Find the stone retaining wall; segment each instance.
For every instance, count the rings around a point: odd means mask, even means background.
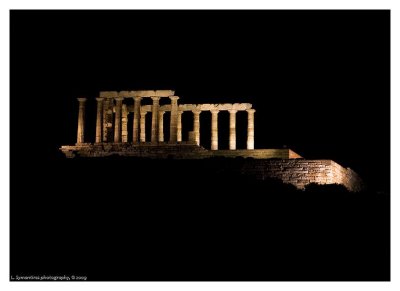
[[[302,190],[306,185],[311,183],[324,184],[339,184],[344,185],[349,191],[361,191],[363,186],[361,179],[354,171],[349,168],[345,168],[331,160],[317,160],[295,159],[274,159],[270,160],[246,160],[242,170],[242,174],[255,175],[257,179],[276,178],[281,180],[285,183],[288,183],[293,185]]]

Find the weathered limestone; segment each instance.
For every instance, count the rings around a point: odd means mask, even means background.
[[[183,111],[178,111],[177,116],[177,142],[182,142],[182,115]]]
[[[140,106],[142,97],[136,97],[138,96],[134,97],[133,96],[134,102],[133,121],[133,135],[132,133],[133,138],[132,142],[136,145],[139,141],[139,129],[140,111]]]
[[[176,93],[175,92],[174,90],[136,90],[132,91],[120,91],[118,94],[119,97],[126,97],[124,98],[133,97],[167,97],[172,96]],[[102,93],[106,95],[109,94],[114,94],[114,91],[104,91],[100,93]]]
[[[229,141],[229,149],[232,150],[236,150],[236,116],[237,110],[231,109],[232,110],[228,110],[230,114],[230,124]]]
[[[197,110],[199,109],[191,111],[193,112],[193,124],[194,140],[197,145],[200,145],[200,116],[201,110]]]
[[[164,117],[165,111],[159,111],[158,117],[159,121],[158,119],[159,125],[159,132],[158,141],[160,142],[164,142],[164,128],[163,130]]]
[[[122,97],[118,97],[114,99],[116,100],[115,112],[114,132],[114,142],[116,143],[121,142],[121,122],[122,104],[123,99]]]
[[[108,98],[105,98],[103,104],[103,142],[108,142],[112,141],[113,134],[112,130],[113,122],[113,100]]]
[[[178,141],[177,136],[178,113],[178,101],[179,97],[177,96],[170,96],[171,103],[171,107],[170,124],[170,137],[169,141],[172,143],[176,143]]]
[[[85,110],[85,104],[87,99],[85,98],[77,98],[77,99],[79,102],[78,124],[77,135],[77,144],[80,144],[84,143],[84,128]]]
[[[244,174],[254,175],[257,179],[278,178],[283,182],[292,184],[301,190],[310,183],[327,184],[342,184],[351,191],[360,191],[364,185],[356,173],[349,168],[345,168],[331,160],[306,160],[299,155],[288,149],[254,149],[254,115],[255,111],[250,103],[198,104],[178,104],[179,97],[174,95],[174,90],[142,90],[140,91],[102,91],[97,99],[96,126],[95,143],[85,143],[85,110],[86,98],[77,98],[79,102],[77,141],[75,145],[69,146],[64,146],[60,148],[67,158],[80,157],[104,157],[117,155],[122,156],[163,159],[202,159],[219,157],[232,158],[251,158],[237,163],[241,168],[236,169]],[[229,150],[218,150],[218,115],[219,111],[229,111]],[[206,149],[200,145],[200,115],[202,111],[211,111],[211,150]],[[237,149],[236,130],[237,112],[247,110],[247,149]],[[189,141],[182,141],[182,113],[186,111],[191,111],[193,115],[193,130],[189,132]],[[165,143],[164,130],[164,112],[170,112],[170,132],[169,143]],[[151,144],[146,142],[146,116],[147,112],[151,112]],[[132,144],[128,144],[128,114],[133,112]],[[163,97],[168,97],[172,103],[160,106],[159,100]],[[141,105],[142,98],[152,98],[152,105]],[[133,98],[134,104],[124,103],[124,98]]]
[[[254,117],[255,109],[249,109],[245,110],[248,112],[248,128],[247,145],[247,149],[249,150],[253,150],[254,148]]]
[[[221,104],[180,104],[179,106],[179,110],[186,111],[191,111],[197,109],[202,111],[221,110],[219,111],[226,110],[239,110],[243,111],[252,108],[252,104],[248,103],[233,103],[235,104],[227,103],[223,103]]]
[[[141,143],[145,143],[146,141],[146,132],[145,128],[146,128],[145,124],[146,120],[146,116],[147,112],[141,112],[140,115],[140,141]]]
[[[218,150],[218,114],[221,110],[230,112],[229,133],[229,150],[236,150],[236,111],[248,111],[248,126],[247,149],[254,149],[254,110],[251,103],[194,104],[178,104],[179,97],[174,95],[174,90],[135,90],[133,91],[102,91],[97,99],[96,132],[95,144],[112,142],[117,143],[128,143],[128,116],[131,111],[133,116],[132,129],[132,144],[136,145],[146,142],[146,121],[145,114],[151,112],[151,142],[154,146],[165,142],[164,129],[164,116],[165,112],[170,112],[169,144],[184,143],[182,136],[182,113],[185,111],[191,111],[193,115],[193,130],[189,132],[189,136],[188,143],[200,146],[200,115],[202,111],[208,111],[212,113],[211,128],[211,150]],[[79,121],[79,142],[83,142],[84,125],[82,121]],[[152,98],[152,105],[142,105],[142,98]],[[160,98],[167,97],[170,99],[170,104],[160,105]],[[132,98],[134,104],[124,103],[124,98]]]
[[[128,112],[126,104],[123,104],[122,107],[122,142],[124,143],[128,142],[128,130],[127,126],[128,122]]]
[[[102,141],[102,126],[103,108],[103,102],[104,98],[96,98],[97,103],[97,107],[96,124],[96,131],[95,142],[97,143],[101,143]]]
[[[212,110],[211,111],[212,116],[211,129],[211,150],[218,150],[218,116],[219,110],[214,109]]]
[[[125,98],[140,97],[154,97],[152,96],[161,97],[166,97],[173,96],[175,92],[174,90],[135,90],[133,91],[119,91],[121,92],[113,91],[101,91],[100,93],[100,97],[105,98],[112,98],[121,97]]]
[[[160,97],[156,96],[152,96],[151,99],[153,100],[152,111],[152,121],[151,138],[151,142],[153,143],[157,143],[159,126],[158,117],[159,107],[159,103]]]

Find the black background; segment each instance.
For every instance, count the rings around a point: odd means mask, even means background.
[[[134,164],[65,161],[57,149],[62,145],[75,143],[78,105],[75,97],[87,97],[86,140],[94,142],[96,98],[101,90],[175,89],[181,103],[218,103],[250,102],[255,110],[255,148],[280,148],[287,146],[307,159],[331,159],[358,172],[375,195],[362,210],[365,216],[357,217],[358,209],[347,209],[354,219],[371,215],[389,214],[388,197],[390,184],[390,11],[11,11],[11,274],[88,274],[90,280],[377,280],[388,279],[389,220],[385,220],[372,232],[358,237],[360,245],[369,242],[356,257],[354,270],[361,267],[365,254],[372,254],[371,266],[380,261],[369,272],[352,276],[349,265],[348,273],[318,273],[319,265],[315,265],[309,273],[301,271],[310,259],[332,252],[333,242],[325,250],[303,242],[310,254],[296,260],[297,268],[291,269],[283,266],[293,266],[294,255],[274,256],[273,261],[282,263],[281,268],[272,266],[265,272],[245,272],[247,265],[225,273],[227,261],[219,267],[214,266],[218,252],[210,249],[204,268],[200,268],[194,259],[181,262],[177,258],[191,257],[194,249],[187,249],[185,254],[170,254],[185,248],[164,239],[153,237],[159,243],[142,245],[146,250],[128,255],[128,250],[135,249],[135,239],[151,229],[150,219],[140,224],[144,230],[132,238],[131,217],[118,214],[130,211],[128,195],[153,195],[159,189],[164,196],[172,186],[176,195],[191,195],[189,189],[205,190],[177,177],[173,183],[157,171],[157,184],[144,175],[141,185],[134,177]],[[220,148],[228,148],[228,113],[219,113]],[[201,144],[209,149],[210,115],[201,113]],[[246,113],[238,113],[238,148],[245,148]],[[162,201],[176,211],[190,207],[179,199]],[[209,182],[203,197],[227,194],[223,186],[213,191]],[[184,140],[191,129],[191,116],[184,114]],[[381,209],[373,209],[374,199],[380,195],[386,197]],[[136,257],[152,264],[136,266],[135,272],[129,272]],[[181,242],[187,226],[176,229],[175,238]],[[303,253],[289,245],[277,250],[286,254],[290,248],[296,254]],[[364,226],[367,232],[377,221],[371,218]],[[281,221],[274,225],[283,232],[286,224]],[[322,267],[333,266],[329,260],[321,260]],[[160,197],[142,198],[151,204]],[[346,258],[352,251],[336,251]],[[165,218],[153,216],[154,224]],[[178,220],[188,220],[181,212]],[[207,199],[198,204],[207,207]],[[321,210],[317,202],[311,208]],[[207,273],[211,266],[219,270]],[[345,234],[338,232],[339,237],[345,240]],[[308,231],[316,237],[314,227]],[[354,202],[351,206],[358,207],[362,204]],[[253,259],[248,264],[258,266]],[[287,221],[297,220],[293,215]]]

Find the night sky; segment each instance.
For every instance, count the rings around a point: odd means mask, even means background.
[[[15,162],[22,152],[24,161],[39,158],[44,163],[55,158],[59,145],[76,143],[77,105],[76,96],[87,96],[86,140],[94,142],[96,99],[100,90],[175,89],[181,103],[219,103],[250,102],[256,110],[255,121],[255,148],[281,148],[286,145],[307,159],[332,159],[357,171],[367,182],[379,191],[389,191],[390,88],[390,15],[388,11],[57,11],[37,12],[11,11],[11,147]],[[228,112],[221,112],[219,120],[220,148],[228,148]],[[201,116],[202,144],[208,149],[210,142],[210,114],[204,112]],[[246,113],[238,113],[238,148],[245,148],[246,130]],[[184,115],[184,140],[192,125],[190,112]]]
[[[11,225],[11,275],[64,275],[88,275],[90,280],[207,280],[211,279],[224,280],[388,280],[390,265],[389,195],[390,187],[390,11],[254,11],[11,11],[10,30],[10,71]],[[252,103],[255,110],[255,148],[289,148],[308,159],[331,159],[358,172],[369,187],[369,193],[356,194],[329,192],[290,194],[265,190],[266,184],[229,177],[214,176],[207,166],[197,168],[192,161],[106,160],[66,160],[58,149],[62,145],[73,145],[76,141],[78,106],[77,97],[87,97],[85,141],[95,142],[96,98],[100,91],[174,89],[180,103]],[[229,112],[219,112],[219,147],[228,149]],[[237,145],[239,149],[246,146],[247,113],[240,111],[237,115]],[[201,117],[201,145],[210,148],[210,112],[202,112]],[[192,126],[192,115],[183,113],[183,137],[185,141]],[[199,267],[202,260],[208,265],[207,270]],[[168,116],[164,128],[168,134]],[[263,268],[254,267],[260,260]]]

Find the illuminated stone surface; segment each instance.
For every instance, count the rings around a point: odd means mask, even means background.
[[[171,104],[170,109],[169,109],[171,113],[170,121],[170,142],[173,143],[177,142],[177,133],[178,113],[178,102],[177,104],[179,97],[177,96],[170,96]]]
[[[243,174],[253,175],[260,179],[277,178],[302,190],[308,183],[327,184],[341,184],[353,191],[359,191],[362,186],[362,181],[354,171],[345,168],[331,160],[305,160],[299,155],[289,149],[254,149],[254,117],[255,111],[250,103],[198,104],[178,104],[179,98],[173,90],[137,90],[135,91],[102,91],[97,99],[95,143],[85,143],[85,110],[86,98],[78,98],[79,104],[77,136],[77,141],[75,145],[62,146],[60,150],[69,158],[78,157],[102,157],[113,156],[136,157],[159,159],[171,158],[178,159],[201,159],[217,157],[234,158],[246,158],[241,169]],[[229,111],[229,146],[229,150],[218,150],[218,115],[220,111]],[[247,149],[236,149],[236,115],[238,111],[247,111]],[[200,114],[204,111],[211,112],[211,150],[201,147],[200,134]],[[186,111],[191,111],[193,120],[193,130],[189,132],[189,141],[182,141],[182,114]],[[169,141],[164,141],[164,115],[167,111],[170,117],[169,132]],[[151,143],[146,142],[146,113],[151,114]],[[132,138],[128,141],[128,118],[129,114],[133,115]],[[142,98],[152,98],[152,105],[141,105]],[[160,105],[160,97],[168,97],[171,104]],[[124,103],[126,99],[134,100],[133,105]]]
[[[102,132],[102,126],[103,108],[103,98],[96,98],[97,103],[97,107],[96,124],[96,134],[95,141],[96,143],[100,143],[101,142]]]
[[[158,114],[158,123],[159,121],[158,128],[159,132],[158,133],[158,141],[160,142],[164,142],[164,127],[163,125],[164,121],[164,117],[165,111],[159,111]]]
[[[236,116],[237,110],[233,109],[229,109],[231,110],[228,110],[230,114],[230,123],[229,142],[229,149],[231,150],[235,150],[236,148]]]
[[[133,116],[133,143],[136,144],[139,142],[139,129],[140,111],[140,105],[142,97],[133,97],[134,101]]]
[[[85,104],[87,99],[85,98],[78,98],[79,104],[78,122],[77,137],[77,144],[81,144],[84,143],[84,127],[85,109]]]

